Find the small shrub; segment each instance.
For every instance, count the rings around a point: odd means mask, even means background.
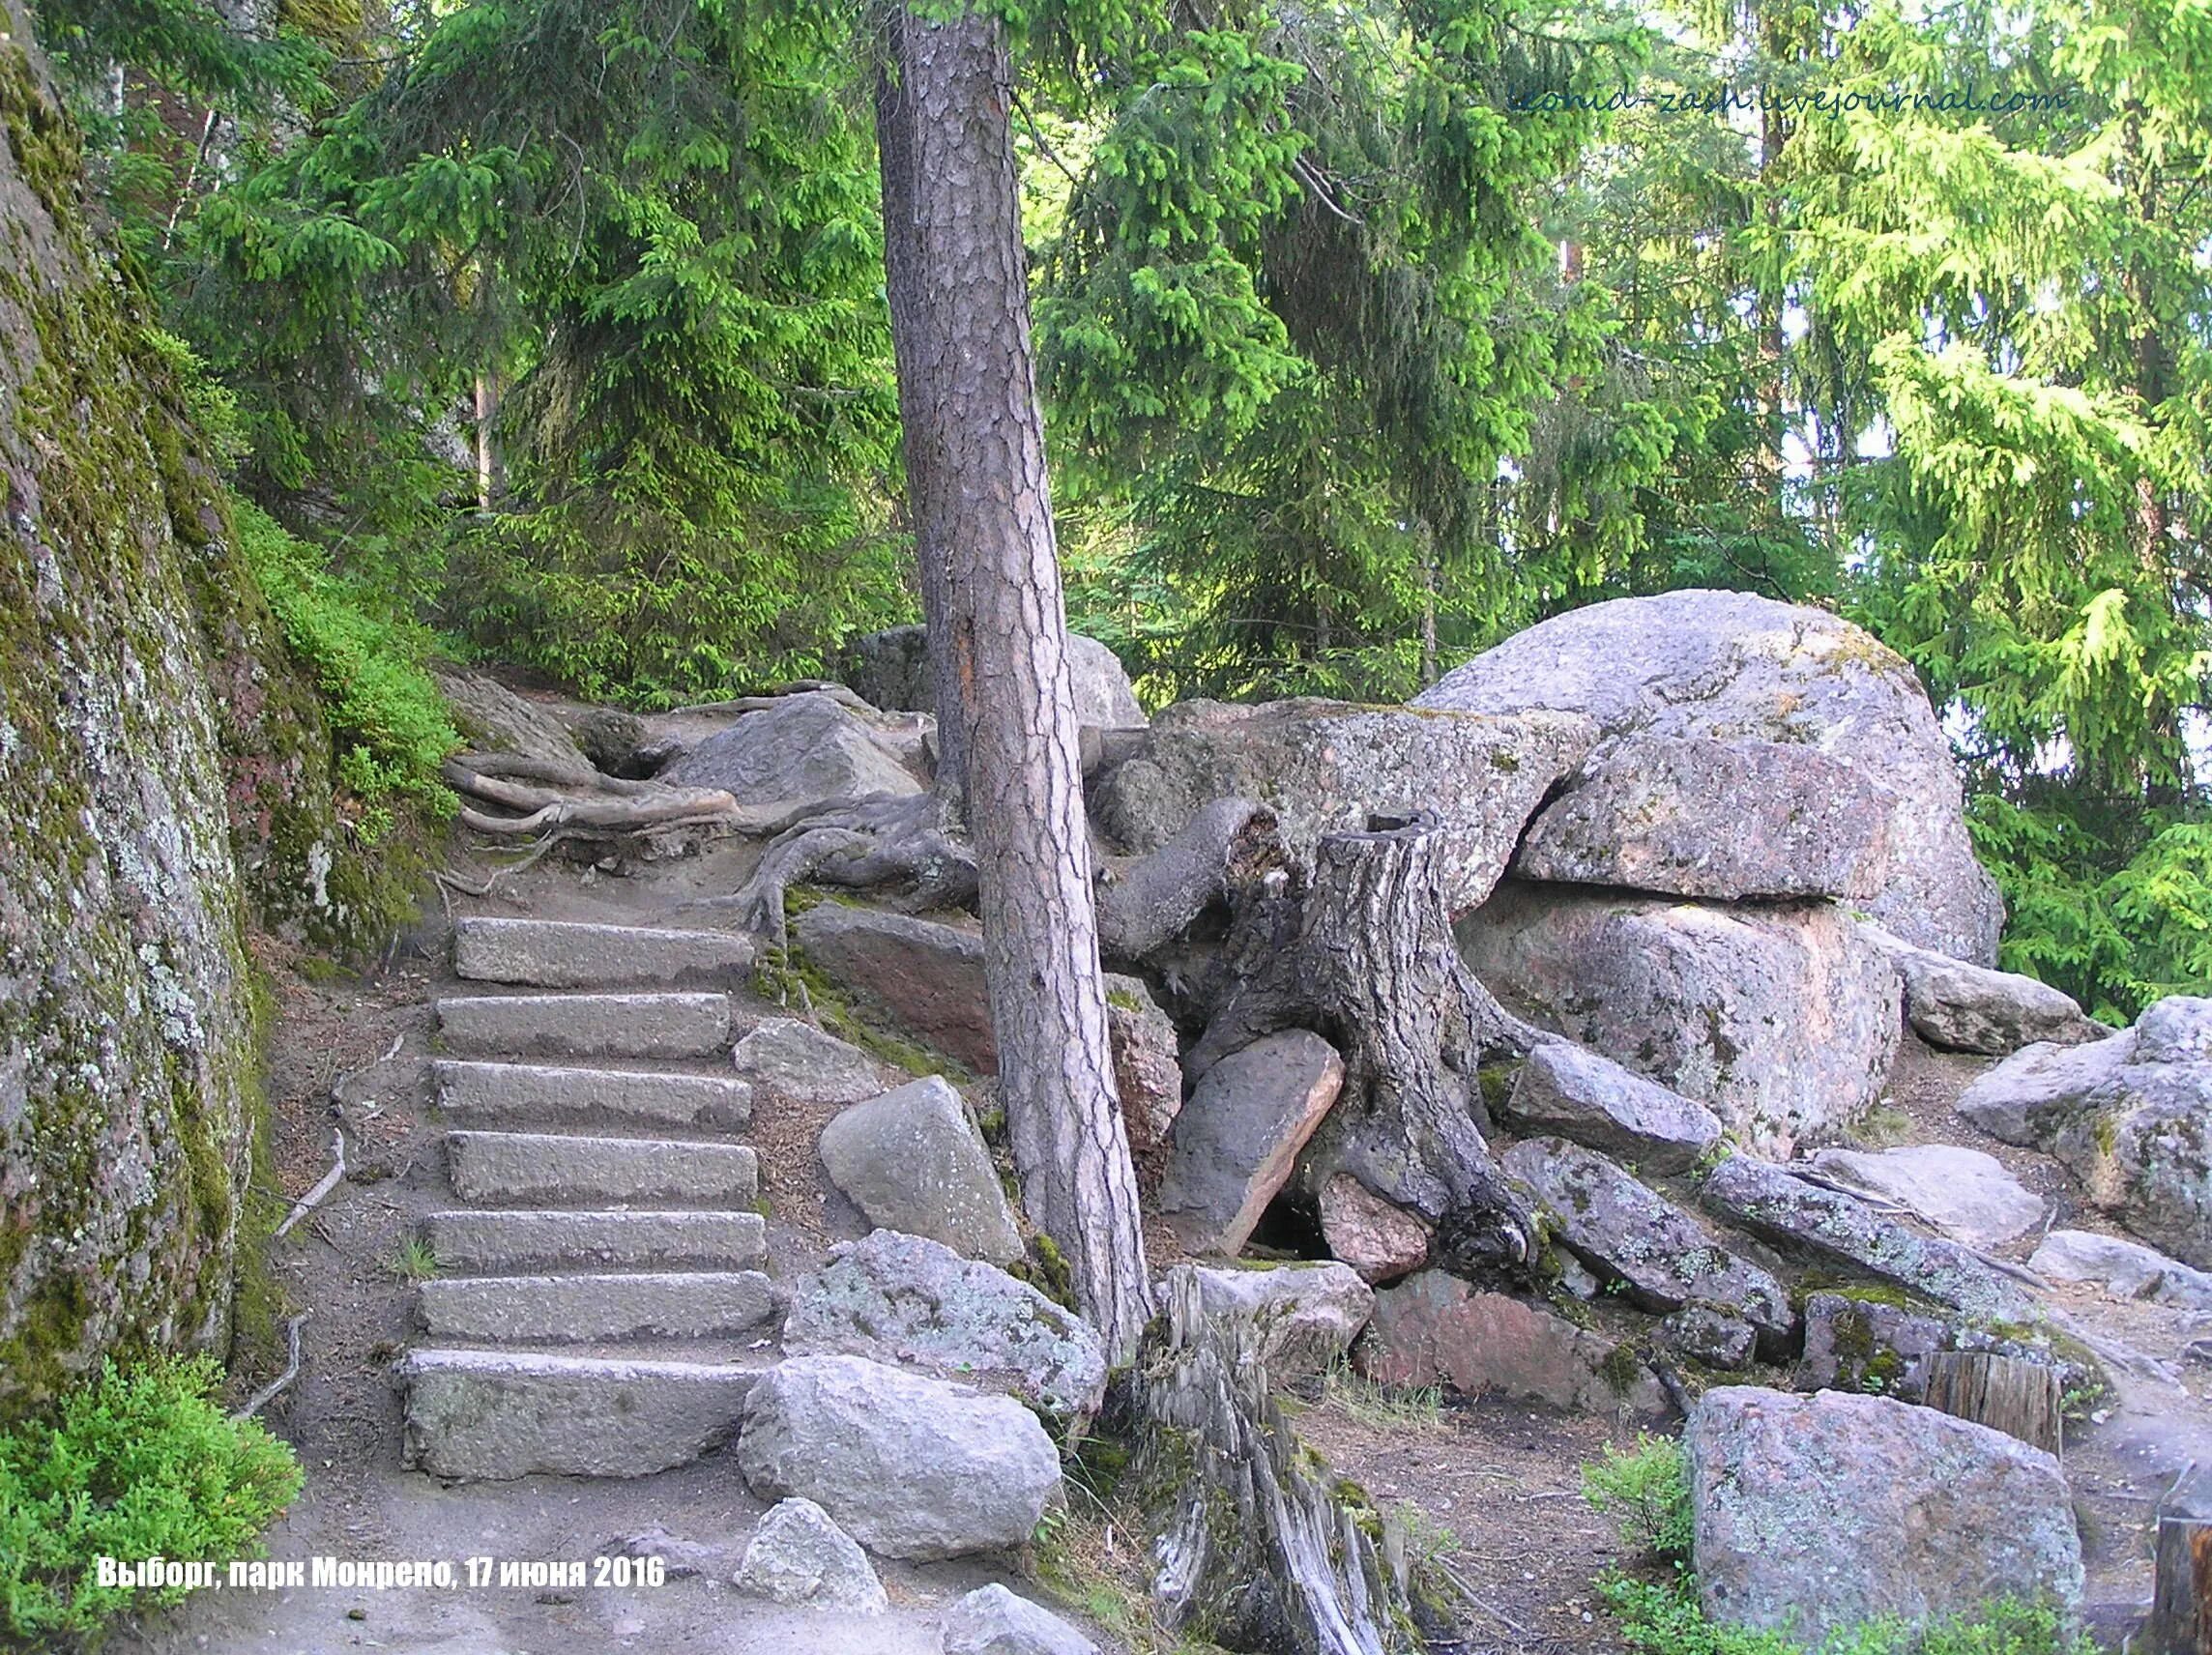
[[[400,1244],[387,1263],[389,1272],[402,1281],[420,1282],[437,1275],[441,1266],[430,1245],[419,1237],[411,1237]]]
[[[259,1532],[300,1491],[301,1471],[292,1450],[254,1421],[231,1422],[213,1399],[222,1372],[211,1358],[151,1360],[125,1372],[106,1362],[98,1380],[72,1391],[51,1422],[23,1423],[0,1435],[0,1635],[41,1645],[59,1634],[88,1634],[125,1609],[177,1602],[182,1587],[145,1592],[95,1583],[96,1558],[227,1559],[256,1553]]]
[[[1692,1579],[1685,1571],[1658,1583],[1613,1573],[1597,1582],[1599,1595],[1618,1619],[1623,1642],[1642,1655],[2096,1655],[2087,1639],[2067,1636],[2055,1611],[2047,1605],[1998,1599],[1974,1614],[1953,1618],[1919,1631],[1898,1620],[1876,1620],[1834,1633],[1814,1649],[1785,1633],[1723,1626],[1705,1618]]]
[[[1693,1528],[1686,1459],[1676,1440],[1640,1434],[1636,1449],[1626,1452],[1608,1446],[1600,1462],[1583,1466],[1584,1496],[1595,1511],[1613,1516],[1625,1542],[1644,1553],[1682,1563],[1690,1557]]]

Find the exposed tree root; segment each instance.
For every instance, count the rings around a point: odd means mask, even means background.
[[[513,814],[494,816],[473,804],[463,804],[458,816],[462,825],[488,837],[533,839],[549,831],[602,835],[648,834],[696,827],[754,834],[778,831],[792,813],[742,804],[725,790],[614,778],[593,769],[511,755],[471,753],[449,758],[443,769],[448,782],[467,798]]]
[[[915,908],[972,906],[977,893],[975,854],[955,823],[948,805],[936,793],[903,797],[876,796],[817,810],[785,827],[770,844],[755,874],[738,893],[698,903],[705,908],[736,907],[742,924],[781,940],[787,933],[786,892],[794,884],[820,883],[850,889],[873,889],[905,884],[907,904]]]
[[[1174,939],[1209,905],[1226,897],[1232,886],[1255,878],[1261,861],[1279,852],[1274,839],[1275,817],[1266,807],[1249,798],[1226,798],[1209,801],[1171,842],[1098,884],[1097,915],[1101,954],[1109,960],[1136,963]]]

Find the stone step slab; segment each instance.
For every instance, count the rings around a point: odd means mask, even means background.
[[[780,1311],[771,1278],[756,1269],[733,1272],[644,1273],[429,1279],[420,1284],[418,1303],[424,1327],[431,1338],[483,1344],[570,1344],[632,1338],[702,1338],[750,1333],[771,1324]]]
[[[440,1060],[431,1065],[435,1105],[454,1115],[486,1119],[608,1120],[642,1124],[743,1126],[752,1117],[750,1085],[737,1077]]]
[[[754,1212],[622,1210],[608,1211],[531,1210],[477,1210],[435,1212],[424,1217],[420,1234],[442,1267],[474,1274],[553,1267],[756,1269],[766,1262],[766,1219]]]
[[[528,1205],[672,1202],[731,1206],[750,1205],[757,1194],[757,1159],[751,1147],[711,1142],[609,1138],[556,1134],[456,1131],[448,1134],[449,1174],[453,1190],[461,1200],[474,1204]]]
[[[638,1477],[681,1466],[726,1442],[737,1433],[760,1370],[734,1365],[460,1349],[422,1349],[410,1352],[398,1367],[404,1388],[405,1464],[442,1477],[505,1480],[534,1474]]]
[[[704,982],[739,984],[750,973],[756,952],[752,938],[737,933],[495,917],[466,917],[455,924],[454,973],[465,979],[559,989]]]
[[[730,1044],[731,1013],[727,995],[693,993],[445,997],[435,1002],[440,1034],[449,1050],[488,1056],[688,1059],[713,1056]]]

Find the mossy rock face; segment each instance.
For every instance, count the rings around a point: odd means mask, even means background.
[[[258,994],[247,944],[249,915],[285,907],[276,893],[342,889],[345,856],[330,791],[328,735],[231,543],[223,499],[129,288],[87,229],[74,136],[44,81],[18,0],[0,0],[0,1418],[35,1406],[113,1349],[219,1344],[225,1339],[260,1103]]]

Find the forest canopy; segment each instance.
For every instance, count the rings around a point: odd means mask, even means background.
[[[1919,670],[1965,767],[1974,832],[2012,911],[2003,956],[2112,1017],[2212,980],[2212,818],[2206,810],[2208,382],[2212,282],[2212,7],[2201,0],[1761,0],[1565,6],[1547,0],[1046,0],[1011,10],[1025,222],[1071,624],[1120,651],[1149,701],[1306,694],[1396,701],[1516,627],[1604,597],[1715,585],[1830,607],[1869,627]],[[871,108],[881,15],[850,0],[42,0],[39,29],[74,99],[98,193],[260,528],[294,584],[356,606],[394,651],[423,640],[641,707],[708,699],[823,670],[846,637],[915,618]]]

